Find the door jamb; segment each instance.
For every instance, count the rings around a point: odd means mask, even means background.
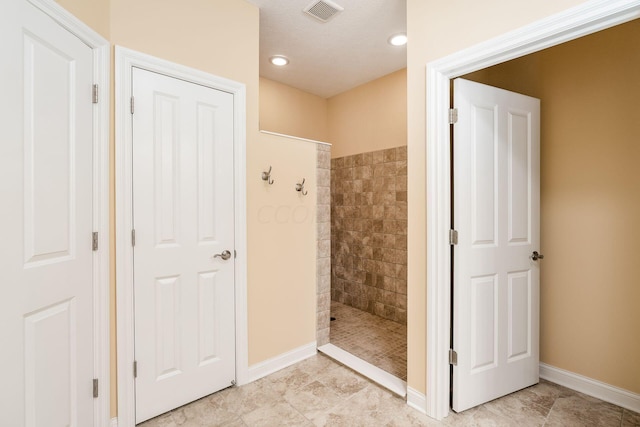
[[[110,239],[109,216],[109,129],[110,59],[110,43],[100,35],[53,0],[27,0],[33,5],[92,49],[93,57],[93,82],[98,85],[101,97],[101,101],[93,105],[92,121],[93,125],[93,181],[92,190],[93,196],[92,205],[93,215],[92,219],[93,231],[98,232],[101,238],[98,250],[94,251],[92,260],[93,276],[93,319],[94,355],[93,366],[94,378],[99,379],[99,395],[94,400],[93,426],[105,426],[110,424],[110,330],[109,293],[110,287],[109,276],[110,262],[109,243]]]
[[[426,67],[426,90],[427,96],[426,119],[427,214],[427,318],[426,415],[439,420],[447,416],[449,412],[449,370],[448,353],[450,345],[451,314],[450,273],[451,258],[448,236],[450,225],[450,126],[448,120],[450,93],[450,79],[535,52],[627,22],[640,17],[640,0],[593,0],[525,26],[495,38],[428,63]]]
[[[115,150],[116,200],[116,276],[117,310],[118,412],[118,424],[125,426],[135,425],[135,395],[133,370],[134,352],[133,250],[130,238],[132,227],[132,164],[131,159],[132,137],[132,116],[130,112],[130,101],[132,94],[132,69],[136,67],[230,93],[234,96],[234,171],[235,249],[237,253],[235,271],[236,382],[239,386],[248,382],[247,283],[246,202],[246,85],[128,49],[115,46],[116,130]]]

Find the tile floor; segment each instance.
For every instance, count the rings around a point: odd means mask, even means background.
[[[330,324],[330,343],[386,371],[403,380],[407,380],[407,333],[406,326],[340,303],[331,301],[331,316],[337,319]]]
[[[458,414],[452,413],[443,422],[437,422],[408,407],[403,400],[325,356],[319,354],[248,385],[226,389],[143,423],[138,427],[159,427],[270,426],[385,426],[390,427],[413,426],[561,426],[565,427],[612,426],[640,426],[640,415],[616,406],[545,381],[537,385]]]

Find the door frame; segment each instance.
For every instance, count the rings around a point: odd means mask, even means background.
[[[134,324],[133,249],[131,243],[132,217],[132,116],[130,112],[130,101],[132,94],[132,69],[136,67],[232,94],[234,107],[234,174],[235,246],[238,256],[235,260],[236,381],[239,386],[248,382],[247,286],[246,203],[246,89],[244,84],[236,82],[191,68],[118,46],[115,46],[115,97],[116,125],[115,129],[116,227],[116,281],[117,303],[118,420],[120,426],[135,426],[135,385],[133,372],[134,352]]]
[[[451,281],[450,267],[451,263],[449,237],[451,206],[450,157],[450,141],[451,131],[448,119],[450,100],[450,80],[454,78],[526,55],[621,24],[640,17],[640,0],[593,0],[468,48],[426,64],[426,112],[427,224],[427,302],[426,395],[423,409],[428,416],[440,420],[449,414],[450,371],[448,353],[450,347]]]
[[[98,85],[99,95],[98,103],[94,103],[92,116],[93,126],[93,135],[92,139],[93,151],[92,219],[93,231],[98,232],[99,240],[98,250],[93,251],[92,263],[93,309],[93,323],[94,349],[93,366],[94,378],[99,380],[99,395],[94,400],[94,426],[106,426],[110,424],[110,291],[110,259],[109,246],[110,238],[109,215],[109,145],[110,107],[109,103],[110,85],[110,43],[95,31],[53,0],[26,0],[92,49],[93,61],[93,82]]]

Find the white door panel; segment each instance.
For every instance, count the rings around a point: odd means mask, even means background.
[[[2,425],[21,426],[88,426],[93,424],[93,354],[92,183],[93,110],[92,98],[93,54],[92,49],[27,2],[13,0],[4,4],[0,20],[0,49],[4,55],[0,81],[2,128],[0,159],[2,206],[0,221],[0,257],[6,295],[0,301],[0,317],[2,350],[0,358],[5,369],[0,394]]]
[[[453,294],[454,316],[454,348],[457,353],[457,365],[453,369],[453,410],[461,411],[528,386],[538,382],[539,345],[539,265],[530,258],[533,251],[539,248],[539,100],[457,78],[454,82],[454,103],[458,111],[459,120],[454,127],[454,227],[458,232],[458,245],[454,247],[454,289]]]
[[[136,244],[134,249],[135,323],[135,353],[138,369],[136,381],[136,421],[140,422],[231,385],[235,377],[234,278],[234,259],[213,258],[227,249],[233,254],[234,231],[233,188],[233,95],[140,69],[134,69],[133,80],[135,111],[133,118],[133,204]]]

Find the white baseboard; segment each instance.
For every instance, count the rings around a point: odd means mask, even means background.
[[[318,348],[318,350],[348,367],[386,388],[401,397],[405,397],[407,393],[407,386],[406,382],[352,354],[332,344],[327,344]]]
[[[426,395],[410,387],[407,387],[407,404],[414,409],[426,415]]]
[[[112,418],[110,423],[110,427],[118,427],[118,421],[117,417],[113,417],[115,418]]]
[[[640,395],[581,375],[558,368],[540,362],[540,377],[551,382],[564,386],[571,389],[597,398],[635,412],[640,412]]]
[[[247,373],[248,383],[252,382],[278,371],[305,359],[314,356],[317,352],[315,341],[306,345],[302,346],[249,367]]]

